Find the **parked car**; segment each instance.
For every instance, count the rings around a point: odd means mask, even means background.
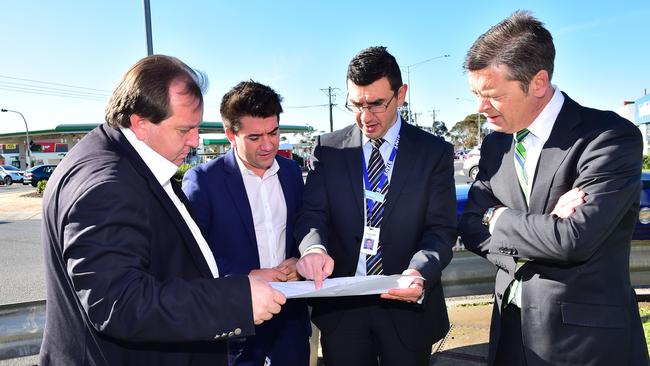
[[[463,171],[465,175],[469,177],[473,180],[476,180],[477,175],[479,170],[478,166],[480,158],[480,148],[474,148],[467,153],[464,157],[463,166]]]
[[[23,182],[23,172],[17,168],[11,165],[0,165],[0,184],[9,185],[13,184],[15,182],[19,182],[17,183]]]
[[[39,181],[44,180],[48,180],[57,165],[40,165],[29,169],[25,173],[23,183],[24,185],[30,184],[35,187],[36,187]]]
[[[650,172],[643,172],[641,176],[642,186],[640,194],[640,209],[635,229],[631,240],[645,241],[650,240]],[[468,199],[468,192],[472,184],[463,184],[461,185],[456,185],[457,211],[457,217],[459,221]]]

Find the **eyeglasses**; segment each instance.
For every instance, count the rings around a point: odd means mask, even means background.
[[[357,113],[362,113],[365,108],[368,112],[376,113],[380,113],[385,112],[392,101],[397,95],[396,93],[384,104],[370,104],[366,106],[354,104],[349,104],[346,100],[345,108],[352,112]]]

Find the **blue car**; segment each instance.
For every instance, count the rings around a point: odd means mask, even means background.
[[[650,240],[650,172],[643,172],[641,176],[642,184],[642,189],[640,193],[640,208],[639,215],[632,240]],[[468,192],[471,185],[469,184],[464,184],[460,185],[456,185],[457,207],[457,217],[459,221],[468,198]]]

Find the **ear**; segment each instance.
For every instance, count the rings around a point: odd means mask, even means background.
[[[546,70],[540,70],[537,74],[533,76],[529,89],[529,93],[532,93],[533,97],[541,98],[545,96],[549,89],[550,85],[549,75]]]
[[[146,125],[150,122],[136,114],[132,114],[130,117],[130,127],[138,139],[139,140],[144,141],[146,138],[148,130]]]
[[[230,142],[233,147],[236,147],[235,137],[235,133],[233,132],[229,129],[225,129],[225,133],[227,138]]]
[[[408,89],[408,85],[406,84],[404,84],[398,89],[397,100],[398,98],[397,103],[398,107],[399,107],[403,106],[406,96],[407,91]]]

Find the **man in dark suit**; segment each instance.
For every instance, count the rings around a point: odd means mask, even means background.
[[[320,286],[325,277],[405,274],[414,277],[408,288],[393,289],[383,295],[322,299],[313,303],[312,321],[320,328],[324,362],[329,365],[428,365],[432,344],[447,333],[449,325],[440,278],[442,271],[451,260],[456,231],[452,146],[441,139],[403,122],[396,110],[404,103],[407,87],[402,83],[400,70],[395,58],[382,47],[371,47],[358,53],[350,63],[347,76],[348,95],[346,107],[355,114],[356,124],[320,137],[317,141],[312,159],[313,168],[308,175],[302,209],[295,224],[302,255],[297,265],[300,273]],[[371,250],[363,247],[369,238],[373,243]]]
[[[113,93],[106,111],[106,123],[93,130],[74,147],[51,176],[44,195],[43,228],[47,285],[47,314],[39,365],[227,365],[226,339],[254,334],[254,327],[279,312],[285,297],[260,280],[245,276],[221,277],[212,253],[187,209],[188,203],[177,182],[171,178],[190,150],[198,145],[198,128],[203,115],[202,76],[176,58],[157,55],[142,59],[127,72]]]
[[[233,148],[224,156],[192,169],[185,174],[183,188],[197,217],[197,223],[211,248],[222,275],[240,274],[256,276],[268,281],[295,281],[299,277],[296,270],[298,247],[292,235],[296,213],[302,202],[303,186],[302,173],[295,162],[277,155],[280,138],[279,117],[282,110],[280,96],[271,88],[253,81],[240,82],[223,97],[220,110],[227,135]],[[229,341],[230,365],[263,366],[267,357],[273,365],[307,365],[309,361],[309,340],[310,328],[307,306],[303,300],[290,300],[283,308],[281,312],[268,322],[256,327],[254,336]]]
[[[490,340],[489,363],[495,365],[648,365],[648,357],[637,305],[629,274],[630,241],[638,214],[642,142],[639,130],[631,123],[615,114],[582,107],[551,83],[555,53],[552,36],[539,21],[526,12],[518,11],[482,35],[469,50],[464,65],[468,71],[471,88],[478,98],[480,111],[496,131],[486,137],[482,145],[478,178],[473,185],[459,227],[466,248],[488,259],[498,267],[495,287],[496,301],[493,312]]]

